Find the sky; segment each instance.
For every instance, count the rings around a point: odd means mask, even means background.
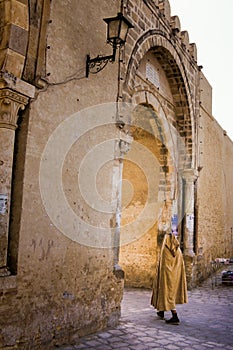
[[[232,22],[233,6],[233,0],[169,0],[171,9],[171,16],[176,15],[179,17],[182,31],[187,30],[189,34],[189,39],[190,43],[196,43],[197,49],[197,64],[203,66],[202,71],[212,87],[212,113],[215,118],[223,129],[227,131],[228,136],[233,140],[233,109],[231,103],[233,100],[233,30]]]

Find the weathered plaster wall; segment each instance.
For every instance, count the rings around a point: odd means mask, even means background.
[[[114,123],[114,109],[107,107],[101,112],[108,116],[101,125],[101,114],[93,106],[100,109],[103,103],[115,104],[117,93],[117,64],[109,64],[100,75],[85,77],[86,54],[90,53],[93,57],[100,53],[109,54],[112,48],[106,44],[106,25],[101,19],[116,14],[119,9],[118,2],[106,0],[96,12],[96,3],[86,1],[78,6],[76,2],[51,2],[50,19],[46,39],[46,58],[45,75],[42,81],[44,88],[38,90],[25,115],[27,133],[21,141],[25,143],[25,155],[21,161],[25,161],[22,173],[22,198],[21,209],[14,207],[12,214],[20,215],[17,267],[14,276],[5,277],[0,279],[1,315],[0,347],[20,348],[24,349],[39,346],[47,349],[65,341],[72,341],[72,335],[80,336],[117,323],[120,315],[120,305],[123,289],[123,280],[113,274],[115,250],[109,244],[103,249],[103,238],[97,247],[90,245],[91,240],[80,244],[78,235],[82,230],[78,224],[73,228],[76,235],[69,239],[69,223],[62,222],[63,229],[59,229],[48,211],[41,190],[40,176],[47,181],[47,189],[56,213],[61,206],[60,198],[52,185],[57,175],[52,165],[48,177],[41,175],[41,159],[46,146],[56,131],[66,127],[67,131],[61,135],[57,146],[52,149],[52,157],[62,155],[63,147],[69,137],[73,135],[68,151],[59,171],[61,175],[61,185],[67,201],[66,209],[71,211],[77,218],[92,226],[96,235],[94,242],[98,241],[99,226],[108,228],[110,236],[106,240],[113,240],[116,206],[115,191],[119,161],[115,155],[115,141],[111,143],[110,153],[112,158],[106,158],[94,177],[100,199],[104,198],[109,211],[103,213],[95,207],[95,202],[90,204],[79,186],[79,172],[86,157],[97,149],[96,159],[100,153],[98,147],[110,138],[119,140],[119,132]],[[94,163],[88,163],[84,180],[85,189],[89,190],[89,181],[94,180],[88,176],[95,172]],[[33,46],[31,41],[27,74],[28,80],[33,80]],[[73,124],[69,124],[70,116],[87,109]],[[88,231],[82,233],[83,237],[91,235]],[[99,125],[95,126],[95,121],[99,119]],[[15,199],[20,194],[16,190]],[[85,126],[87,130],[84,136]]]

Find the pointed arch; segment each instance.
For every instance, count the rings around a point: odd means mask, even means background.
[[[143,34],[136,42],[132,50],[127,69],[125,83],[124,87],[127,95],[132,96],[135,89],[135,77],[141,61],[144,56],[150,51],[152,52],[161,65],[165,73],[170,86],[173,98],[175,109],[177,130],[180,136],[184,141],[189,156],[189,161],[186,165],[187,168],[193,168],[195,165],[195,142],[193,142],[195,133],[195,125],[194,121],[195,113],[195,107],[191,92],[194,88],[190,86],[190,81],[188,78],[184,61],[179,50],[171,39],[167,37],[165,33],[158,29],[152,29]],[[193,69],[196,69],[195,64]]]

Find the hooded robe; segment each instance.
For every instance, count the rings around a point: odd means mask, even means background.
[[[187,292],[186,277],[183,256],[179,246],[179,242],[176,237],[172,234],[165,234],[162,246],[157,275],[154,282],[151,303],[157,310],[162,311],[168,311],[176,308],[176,304],[188,303]]]

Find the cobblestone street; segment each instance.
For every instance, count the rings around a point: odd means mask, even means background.
[[[60,350],[89,349],[109,350],[113,349],[122,350],[152,350],[161,349],[176,350],[180,349],[187,350],[193,349],[200,350],[233,350],[233,332],[232,328],[233,320],[233,286],[225,286],[221,284],[221,271],[210,278],[197,288],[189,292],[189,304],[177,305],[177,309],[180,320],[180,325],[169,325],[157,317],[156,312],[150,305],[151,291],[142,289],[126,289],[124,293],[124,298],[122,304],[122,316],[119,326],[113,329],[108,329],[89,336],[81,338],[78,344],[59,347]],[[170,318],[170,313],[166,312],[164,318]],[[233,265],[224,267],[228,270],[233,269]]]

